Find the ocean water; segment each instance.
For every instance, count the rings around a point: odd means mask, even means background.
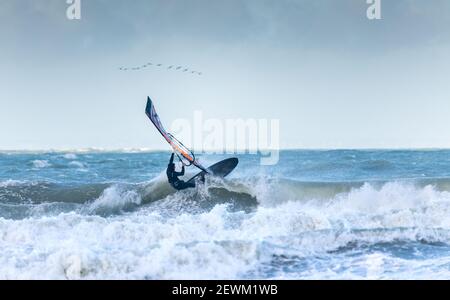
[[[240,165],[226,180],[210,179],[195,189],[175,193],[166,182],[165,169],[169,156],[169,152],[66,152],[34,153],[0,152],[0,279],[450,279],[450,150],[420,151],[362,151],[340,150],[336,151],[281,151],[279,165],[260,167],[258,155],[239,155]],[[214,155],[199,157],[206,166],[226,157]],[[191,168],[187,177],[197,172]]]

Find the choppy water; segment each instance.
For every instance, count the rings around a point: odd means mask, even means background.
[[[239,168],[225,181],[210,180],[195,190],[175,192],[167,185],[164,171],[170,153],[0,153],[0,279],[289,279],[433,278],[450,279],[450,151],[283,151],[279,165],[261,168],[258,156],[241,155]],[[201,159],[207,166],[225,157],[205,156]]]

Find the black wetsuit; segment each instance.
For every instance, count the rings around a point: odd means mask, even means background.
[[[173,162],[174,158],[174,154],[172,154],[170,160],[166,173],[168,178],[168,182],[172,185],[171,186],[177,190],[183,190],[189,188],[194,188],[196,184],[192,183],[188,183],[184,181],[179,179],[178,176],[184,176],[185,172],[184,166],[182,167],[182,171],[180,172],[176,172],[175,169],[175,165]]]

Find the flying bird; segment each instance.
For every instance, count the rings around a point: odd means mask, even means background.
[[[139,70],[144,69],[148,67],[153,65],[159,67],[163,66],[165,65],[160,63],[158,64],[154,64],[150,62],[147,63],[141,66],[135,67],[119,67],[119,70],[123,71],[132,70]],[[189,68],[181,66],[171,65],[167,67],[167,70],[169,70],[173,69],[178,71],[179,70],[185,73],[189,71],[189,74],[198,74],[200,77],[202,74],[202,72],[199,72],[194,70],[190,70]]]

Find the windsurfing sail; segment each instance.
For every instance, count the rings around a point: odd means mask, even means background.
[[[148,96],[146,110],[146,114],[157,129],[173,149],[176,154],[182,163],[187,166],[194,165],[203,171],[209,173],[206,168],[203,167],[196,159],[194,153],[185,146],[170,133],[165,130],[158,115],[151,99]]]

